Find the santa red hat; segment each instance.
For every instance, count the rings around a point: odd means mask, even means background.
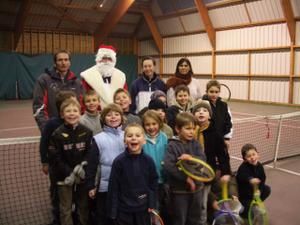
[[[98,51],[96,57],[96,62],[98,62],[104,57],[106,57],[111,58],[113,63],[116,63],[116,51],[115,47],[114,47],[111,45],[105,45],[103,44],[99,46]]]

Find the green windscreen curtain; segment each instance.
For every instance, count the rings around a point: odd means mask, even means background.
[[[52,68],[53,64],[53,56],[49,54],[46,54],[34,56],[28,56],[17,53],[0,53],[0,100],[19,99],[28,99],[32,98],[33,89],[36,80],[39,75],[44,72],[45,68]],[[116,67],[125,73],[128,86],[130,87],[131,83],[135,79],[137,72],[137,66],[138,60],[136,55],[117,55],[117,62]],[[80,72],[94,65],[95,65],[95,54],[73,54],[71,60],[71,69],[79,79]]]

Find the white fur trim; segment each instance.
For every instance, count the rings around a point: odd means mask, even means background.
[[[126,78],[125,74],[121,71],[115,68],[113,68],[113,72],[111,78],[110,88],[108,92],[104,86],[105,84],[101,75],[97,69],[97,65],[94,66],[84,71],[80,74],[83,79],[100,95],[101,105],[102,110],[107,104],[113,103],[113,96],[115,92],[118,88],[123,88],[126,82]]]

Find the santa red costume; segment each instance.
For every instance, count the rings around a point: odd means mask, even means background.
[[[98,50],[95,61],[96,61],[96,65],[84,71],[80,74],[82,78],[82,83],[85,90],[94,89],[98,93],[100,97],[101,106],[102,110],[106,105],[113,103],[113,96],[115,92],[118,88],[123,88],[127,89],[126,78],[125,74],[121,71],[115,68],[116,62],[116,51],[114,47],[106,45],[101,45]]]

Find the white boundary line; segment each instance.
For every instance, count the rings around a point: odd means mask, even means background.
[[[38,127],[34,126],[29,126],[27,127],[22,127],[14,128],[0,129],[0,132],[12,131],[21,130],[30,129],[34,129]]]

